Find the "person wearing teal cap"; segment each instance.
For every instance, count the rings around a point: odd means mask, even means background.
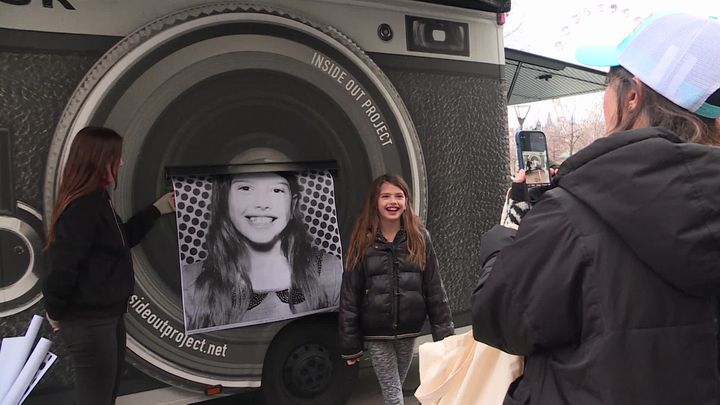
[[[605,116],[606,121],[616,118],[616,126],[608,129],[617,130],[630,130],[639,118],[643,118],[642,125],[666,127],[690,142],[720,145],[720,138],[715,120],[720,117],[720,71],[720,54],[717,50],[717,42],[720,38],[720,24],[716,18],[705,18],[679,13],[657,13],[648,18],[617,46],[589,46],[578,49],[576,57],[583,64],[610,68],[607,78],[608,84],[618,83],[607,88],[614,97],[611,101],[606,93],[606,107],[615,110]],[[636,103],[634,98],[636,93],[642,96],[642,108],[634,108]],[[668,122],[681,116],[685,119],[679,125]],[[627,111],[621,106],[623,102],[629,103]]]
[[[720,25],[717,20],[680,13],[663,13],[650,17],[618,46],[585,48],[577,52],[580,63],[610,67],[603,106],[607,135],[564,161],[550,187],[522,219],[517,230],[497,226],[482,236],[480,284],[472,295],[473,332],[475,339],[526,358],[524,375],[510,386],[504,404],[717,404],[720,398],[716,304],[714,298],[720,294],[720,96]]]

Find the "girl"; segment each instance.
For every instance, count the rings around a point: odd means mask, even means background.
[[[526,356],[524,375],[509,388],[505,404],[711,404],[720,397],[717,357],[718,348],[715,297],[720,295],[720,214],[720,149],[709,145],[720,145],[720,131],[715,121],[720,115],[720,72],[716,67],[720,49],[713,45],[720,36],[720,25],[716,20],[677,13],[652,16],[618,46],[593,55],[578,53],[583,63],[602,62],[610,68],[603,106],[608,136],[598,140],[565,161],[554,179],[555,188],[546,192],[523,219],[517,232],[496,226],[482,238],[483,281],[472,297],[473,331],[476,339],[508,352]]]
[[[448,299],[441,280],[438,264],[429,235],[414,212],[408,186],[400,176],[386,174],[373,180],[352,234],[342,281],[339,321],[339,328],[342,356],[349,366],[354,365],[363,354],[363,342],[367,346],[386,404],[403,404],[402,384],[407,374],[413,354],[415,337],[419,335],[425,319],[429,316],[433,339],[437,341],[453,334],[454,330]]]
[[[208,259],[185,266],[183,277],[184,306],[187,329],[192,330],[250,322],[257,323],[285,319],[310,311],[338,306],[340,283],[340,260],[334,256],[313,248],[310,243],[310,238],[302,221],[298,203],[300,191],[296,175],[288,172],[254,173],[216,177],[213,184],[211,203],[211,217],[207,237]]]
[[[114,130],[98,127],[88,127],[79,131],[73,141],[64,171],[52,216],[46,246],[50,261],[50,271],[44,282],[43,294],[47,317],[54,331],[59,332],[66,344],[74,373],[76,388],[76,403],[80,405],[114,404],[117,393],[117,385],[124,361],[125,339],[124,314],[135,283],[130,248],[139,243],[158,217],[174,210],[173,193],[166,194],[125,223],[115,213],[107,190],[108,186],[116,182],[119,169],[123,163],[121,157],[122,139]]]

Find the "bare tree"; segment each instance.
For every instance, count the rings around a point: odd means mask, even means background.
[[[592,103],[587,111],[578,111],[577,103],[566,99],[552,99],[554,118],[548,117],[548,121],[543,129],[546,134],[548,142],[549,156],[552,161],[560,162],[591,143],[598,138],[604,136],[604,122],[601,103],[597,100]]]
[[[558,122],[558,135],[564,142],[566,146],[566,150],[569,156],[573,155],[577,149],[577,144],[581,142],[584,134],[575,119],[576,109],[576,105],[571,105],[561,100],[556,100],[558,101],[553,103]]]
[[[605,136],[606,130],[601,100],[597,100],[588,111],[583,121],[583,125],[587,132],[586,140],[590,143],[599,138]]]

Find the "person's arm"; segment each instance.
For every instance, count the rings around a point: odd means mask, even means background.
[[[489,248],[481,254],[482,264],[491,264],[492,270],[471,297],[473,332],[475,339],[513,354],[528,355],[539,349],[547,349],[573,343],[578,338],[580,331],[580,308],[582,297],[582,273],[589,262],[583,243],[579,235],[568,221],[559,202],[552,198],[543,198],[524,219],[514,240],[496,254]],[[508,235],[495,230],[483,238],[483,244],[500,246],[508,242]]]
[[[44,304],[48,317],[54,321],[63,320],[66,309],[71,301],[72,294],[76,286],[80,268],[80,263],[87,258],[91,251],[95,237],[96,227],[98,223],[99,213],[97,205],[89,203],[87,199],[81,199],[69,204],[58,219],[55,225],[55,239],[48,249],[48,255],[50,263],[50,270],[43,283]]]
[[[519,170],[515,176],[508,194],[507,209],[507,215],[503,220],[501,225],[517,229],[523,217],[529,212],[533,205],[537,203],[545,192],[555,187],[553,184],[544,186],[538,186],[529,188],[526,182],[526,174],[525,170]],[[551,169],[551,178],[557,175],[557,169]]]
[[[426,312],[427,312],[434,341],[442,340],[446,337],[454,334],[454,327],[448,298],[441,277],[439,269],[439,265],[429,233],[425,231],[426,255],[426,261],[425,268],[423,272],[423,293],[425,297]]]
[[[174,193],[170,192],[165,194],[152,204],[132,217],[126,222],[122,224],[124,233],[127,239],[128,246],[132,247],[139,244],[152,227],[156,219],[160,216],[175,211]]]
[[[363,353],[363,338],[360,326],[360,313],[365,292],[364,273],[364,267],[362,262],[353,269],[348,269],[343,272],[340,298],[339,317],[339,332],[341,353],[344,360],[352,360],[360,358]]]
[[[511,228],[500,225],[496,225],[483,235],[481,241],[480,254],[482,266],[477,289],[481,288],[492,272],[498,255],[503,248],[512,244],[515,238],[516,232],[516,228]]]
[[[124,234],[126,238],[126,242],[129,247],[133,247],[140,243],[149,230],[151,229],[156,219],[160,216],[160,212],[152,205],[141,211],[122,224]]]

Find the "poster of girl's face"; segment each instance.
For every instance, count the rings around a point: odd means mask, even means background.
[[[228,201],[228,214],[231,222],[235,228],[248,242],[258,245],[265,245],[279,239],[280,235],[291,219],[293,205],[297,204],[297,196],[293,196],[290,187],[289,180],[275,173],[257,173],[253,174],[237,175],[231,179]]]
[[[185,326],[188,334],[273,322],[336,309],[338,305],[342,270],[342,255],[334,195],[334,184],[331,172],[323,170],[260,172],[203,176],[173,176],[177,205],[177,228]]]

